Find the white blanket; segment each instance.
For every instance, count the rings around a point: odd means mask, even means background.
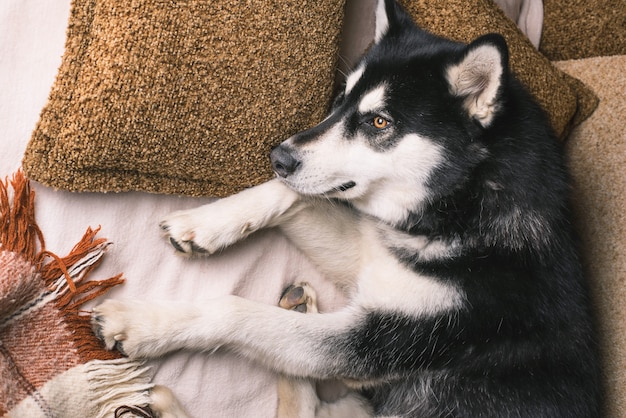
[[[294,281],[307,280],[315,286],[320,296],[320,309],[332,309],[342,302],[338,294],[289,243],[282,235],[275,231],[267,231],[257,235],[217,256],[191,260],[176,256],[172,248],[160,236],[158,220],[170,211],[197,206],[210,200],[138,193],[104,194],[87,193],[78,194],[54,190],[34,184],[37,195],[37,218],[45,236],[48,249],[64,256],[78,240],[88,226],[102,226],[101,235],[114,243],[94,278],[107,278],[122,271],[128,282],[109,293],[114,298],[177,299],[210,303],[212,297],[231,293],[272,304],[276,303],[283,288]],[[63,53],[70,0],[0,0],[0,175],[3,179],[19,168],[22,155],[53,83]],[[156,382],[168,385],[195,417],[274,417],[276,410],[276,380],[273,374],[227,352],[221,351],[213,354],[178,353],[160,361],[153,362]],[[536,37],[541,31],[541,16],[531,19],[529,10],[541,10],[541,2],[537,0],[499,0],[503,7],[509,6],[511,17],[519,22],[528,22]],[[371,28],[355,26],[357,33],[347,37],[354,46],[342,54],[352,60],[368,42],[363,42],[363,34],[371,32]],[[358,6],[373,8],[372,0],[367,0]],[[530,3],[539,4],[538,8],[524,7]]]
[[[123,272],[127,282],[112,291],[109,298],[178,299],[209,303],[212,297],[233,293],[275,305],[283,288],[289,283],[305,279],[313,283],[321,294],[326,295],[321,302],[322,309],[337,301],[334,290],[324,283],[308,262],[276,231],[264,232],[219,255],[208,258],[190,260],[177,256],[167,242],[160,237],[158,220],[170,211],[197,206],[210,200],[140,193],[104,194],[89,193],[80,194],[52,190],[35,183],[37,218],[45,236],[48,250],[64,256],[80,238],[88,226],[102,226],[101,235],[114,243],[101,266],[93,273],[93,279],[104,278]],[[18,169],[25,148],[53,83],[64,49],[65,35],[71,0],[1,0],[0,5],[0,175],[3,179]],[[211,354],[177,353],[154,363],[155,380],[170,387],[194,417],[274,417],[276,408],[276,382],[273,374],[226,351]]]

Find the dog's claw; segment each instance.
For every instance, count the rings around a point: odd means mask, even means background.
[[[182,253],[186,253],[186,252],[182,246],[172,237],[170,237],[169,240],[171,245],[178,251]]]
[[[209,253],[209,251],[202,247],[198,246],[195,242],[191,241],[189,243],[193,252],[196,253],[205,254]]]
[[[113,348],[118,351],[118,352],[124,356],[128,356],[126,352],[124,350],[122,341],[116,341]]]
[[[91,320],[91,326],[92,330],[95,335],[99,340],[104,341],[104,337],[102,333],[102,321],[101,317],[96,315],[92,315]]]

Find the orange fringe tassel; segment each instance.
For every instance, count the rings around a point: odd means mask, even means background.
[[[0,182],[0,244],[2,249],[20,254],[28,261],[34,262],[37,257],[38,249],[45,250],[45,244],[43,235],[35,221],[35,211],[34,206],[35,192],[30,189],[30,185],[24,176],[23,172],[19,169],[10,181],[8,177],[4,182]],[[9,195],[9,183],[14,192],[12,196]]]
[[[95,359],[107,360],[120,357],[119,354],[105,350],[91,330],[90,317],[80,313],[80,307],[89,301],[106,293],[113,287],[124,282],[121,274],[105,280],[97,281],[88,281],[84,280],[94,268],[99,265],[101,258],[94,263],[82,270],[78,280],[71,278],[69,271],[73,265],[93,251],[104,251],[103,247],[107,240],[103,238],[95,239],[100,227],[94,230],[89,227],[81,239],[65,257],[60,257],[46,249],[43,235],[35,220],[35,192],[31,190],[29,182],[21,170],[14,174],[13,178],[0,183],[0,249],[20,254],[27,260],[38,266],[39,272],[46,287],[53,287],[61,276],[65,277],[69,291],[61,294],[55,299],[55,304],[62,313],[67,326],[73,330],[74,344],[83,362]],[[10,188],[14,190],[10,196]]]

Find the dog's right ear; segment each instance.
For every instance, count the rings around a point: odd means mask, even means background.
[[[379,43],[383,38],[389,35],[397,35],[402,29],[407,27],[407,25],[414,26],[412,18],[397,4],[396,0],[378,0],[375,15],[375,43]]]
[[[458,61],[448,67],[446,76],[450,86],[450,90],[453,95],[464,99],[464,106],[469,115],[484,127],[487,127],[500,107],[500,90],[508,73],[508,49],[505,39],[499,34],[489,34],[480,37],[468,45]]]

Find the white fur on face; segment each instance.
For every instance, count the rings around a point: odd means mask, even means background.
[[[406,217],[409,211],[418,210],[420,205],[428,198],[428,190],[426,184],[432,172],[442,161],[441,148],[430,140],[415,134],[409,134],[402,138],[394,148],[382,153],[373,151],[368,147],[369,151],[363,155],[359,165],[359,171],[365,178],[369,178],[367,191],[357,198],[350,199],[357,208],[362,211],[392,224],[400,221]]]
[[[441,148],[428,139],[415,134],[411,134],[399,139],[397,144],[384,152],[373,149],[366,138],[359,135],[349,139],[344,138],[343,122],[339,122],[318,139],[302,146],[297,153],[302,165],[298,171],[284,180],[289,186],[303,194],[322,194],[351,201],[359,210],[392,224],[398,222],[406,216],[409,211],[417,209],[427,197],[426,183],[430,175],[441,160]],[[349,182],[354,182],[356,186],[344,191],[332,191],[336,188]]]
[[[363,96],[358,105],[358,109],[361,114],[366,114],[372,112],[376,112],[381,110],[385,107],[386,87],[385,83],[371,90]]]
[[[362,64],[354,71],[348,76],[346,80],[345,93],[347,95],[349,94],[360,79],[362,76],[365,70],[365,66],[366,65]]]
[[[343,122],[342,120],[312,142],[296,147],[301,166],[296,172],[282,180],[299,193],[307,195],[315,195],[324,194],[352,180],[341,170],[341,159],[339,154],[345,154],[345,147]],[[285,142],[290,144],[291,139]]]

